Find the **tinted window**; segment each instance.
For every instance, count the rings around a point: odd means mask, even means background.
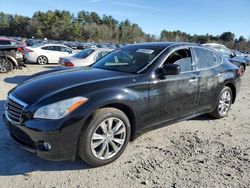
[[[42,47],[43,50],[58,51],[62,51],[61,50],[59,46],[45,46],[47,47]]]
[[[222,60],[222,59],[218,54],[214,53],[215,63],[216,64],[220,64]]]
[[[209,50],[208,50],[201,48],[194,48],[194,50],[196,57],[196,65],[197,69],[202,69],[211,67],[215,65],[215,59],[213,53]]]
[[[14,41],[11,41],[11,45],[18,45],[18,43]]]
[[[98,68],[116,71],[131,73],[136,73],[140,70],[144,68],[165,48],[151,46],[137,45],[130,45],[132,46],[127,46],[120,49],[115,50],[99,60],[96,64],[93,65],[93,67]]]
[[[103,51],[105,52],[100,52],[96,57],[96,61],[100,59],[109,53],[110,52]]]
[[[181,72],[185,72],[193,70],[191,69],[192,65],[191,65],[192,63],[191,54],[189,49],[180,49],[182,50],[177,50],[171,53],[167,59],[164,64],[166,63],[169,64],[176,64],[180,65],[181,69]]]
[[[72,53],[72,50],[68,48],[64,47],[60,47],[61,51],[61,52],[65,52]]]
[[[92,49],[85,49],[79,52],[74,55],[73,56],[73,57],[78,58],[82,58],[82,59],[87,57],[95,51]]]
[[[11,42],[7,40],[0,40],[0,45],[11,45]]]

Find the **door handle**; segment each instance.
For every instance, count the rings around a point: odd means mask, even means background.
[[[198,78],[192,78],[188,80],[189,83],[193,83],[198,81]]]
[[[219,77],[223,76],[223,73],[219,73],[218,72],[217,77]]]

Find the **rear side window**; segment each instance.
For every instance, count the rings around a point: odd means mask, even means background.
[[[83,59],[87,57],[95,51],[96,50],[91,49],[87,49],[89,48],[85,49],[79,52],[74,55],[73,56],[73,57],[78,58],[82,58]]]
[[[61,50],[59,46],[45,46],[47,47],[42,47],[43,50],[58,51],[62,51]]]
[[[72,53],[72,50],[68,48],[60,46],[62,47],[60,47],[61,51],[61,52],[65,52]]]
[[[11,42],[7,40],[0,40],[0,45],[11,45]]]
[[[215,63],[217,65],[221,63],[222,61],[222,59],[218,54],[214,53]]]
[[[102,51],[104,52],[100,52],[96,57],[96,61],[100,59],[109,53],[110,52]]]
[[[181,71],[181,72],[185,72],[193,70],[192,69],[192,63],[191,54],[189,49],[179,49],[181,50],[177,50],[171,53],[164,63],[165,64],[176,64],[180,65]]]
[[[194,48],[194,50],[196,58],[196,65],[197,69],[202,69],[211,67],[215,65],[215,60],[214,53],[209,50],[208,50],[201,48]]]

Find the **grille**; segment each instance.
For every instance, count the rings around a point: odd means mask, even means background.
[[[23,110],[25,106],[25,104],[20,101],[12,96],[9,96],[7,100],[6,106],[6,110],[8,118],[12,121],[19,124],[22,122],[23,118],[22,119],[23,111]]]

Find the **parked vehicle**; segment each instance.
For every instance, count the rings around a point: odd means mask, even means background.
[[[31,47],[26,47],[25,52],[25,56],[24,54],[25,61],[31,62],[35,62],[41,65],[44,65],[50,63],[58,63],[60,57],[63,57],[70,56],[75,53],[76,53],[76,51],[66,46],[58,44],[40,44],[42,45],[38,45]]]
[[[0,46],[0,71],[1,73],[5,73],[10,71],[16,68],[20,68],[26,65],[23,64],[23,57],[22,53],[17,49],[20,47],[16,47],[11,45],[2,45],[4,46]]]
[[[22,52],[23,56],[24,54],[24,49],[26,46],[26,44],[22,42],[17,41],[17,40],[6,38],[0,38],[0,46],[4,45],[18,47],[17,50],[21,52]]]
[[[237,57],[239,57],[245,60],[246,61],[246,65],[249,66],[250,62],[250,57],[249,57],[245,54],[239,51],[233,51],[234,55]]]
[[[91,65],[112,51],[113,51],[112,49],[102,48],[88,48],[86,49],[81,51],[77,53],[72,56],[68,57],[61,57],[59,60],[59,65],[63,66],[68,67],[90,66]]]
[[[241,71],[241,75],[243,75],[246,69],[247,63],[246,59],[239,57],[236,56],[230,49],[223,45],[214,43],[207,43],[202,45],[205,46],[212,48],[221,54],[226,58],[228,58],[229,61],[237,66],[238,66]]]
[[[129,141],[146,131],[164,126],[182,120],[208,113],[215,118],[224,118],[228,113],[232,103],[234,103],[240,87],[241,78],[239,74],[239,68],[213,50],[199,45],[183,43],[145,43],[126,46],[112,52],[90,67],[64,70],[58,70],[32,78],[9,92],[3,118],[12,138],[24,148],[42,158],[52,160],[60,160],[73,159],[78,155],[91,166],[98,166],[105,165],[114,161],[123,153]]]

